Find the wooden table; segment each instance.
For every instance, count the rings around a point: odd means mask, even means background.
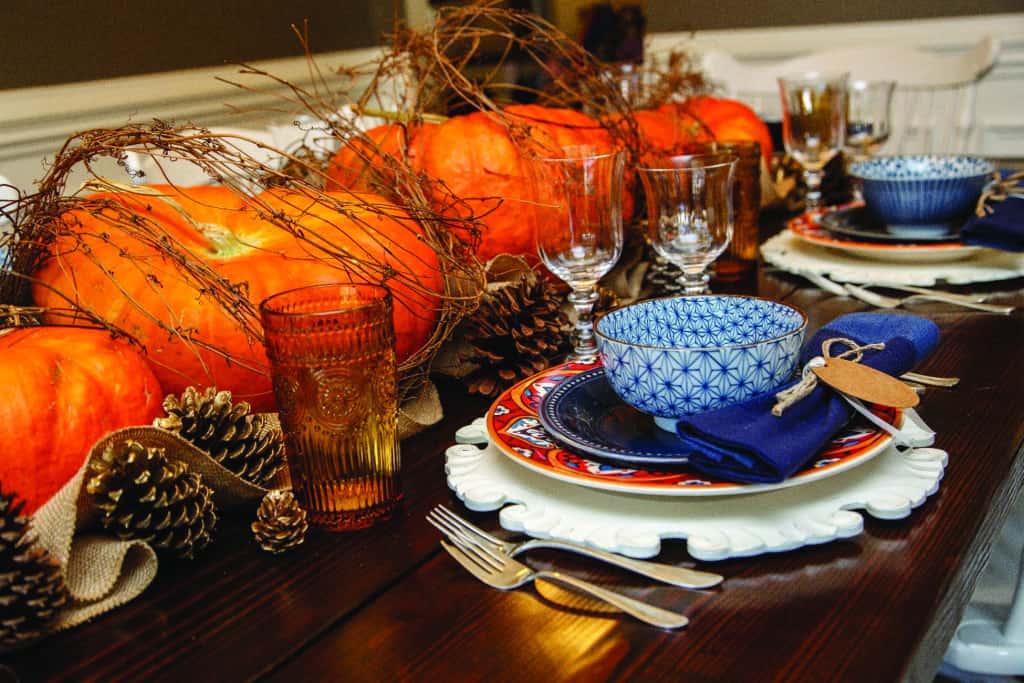
[[[252,510],[224,515],[216,542],[195,562],[162,562],[157,580],[139,599],[85,626],[54,636],[5,660],[20,681],[101,680],[231,681],[258,678],[291,683],[315,680],[373,681],[554,680],[858,681],[931,680],[1001,524],[1024,479],[1024,281],[972,288],[997,292],[992,301],[1023,307],[1008,318],[940,305],[917,305],[912,310],[938,321],[943,341],[921,371],[963,378],[957,390],[927,390],[919,412],[938,433],[937,444],[951,457],[941,489],[907,519],[891,523],[868,519],[864,533],[852,539],[780,554],[702,565],[728,577],[719,589],[700,592],[665,587],[583,560],[542,551],[528,555],[534,567],[556,564],[623,592],[690,615],[692,623],[680,632],[664,632],[620,615],[600,615],[561,606],[529,587],[506,593],[485,588],[439,549],[438,535],[423,519],[437,502],[462,508],[444,484],[443,455],[458,427],[485,413],[488,401],[467,397],[456,382],[439,380],[446,416],[443,422],[403,444],[404,507],[396,519],[371,530],[347,534],[313,533],[297,551],[277,557],[259,551],[248,530]],[[733,286],[796,305],[809,313],[810,333],[840,313],[868,308],[856,301],[827,294],[785,274],[759,272],[755,281]],[[661,560],[693,565],[680,542],[668,542]],[[470,516],[484,527],[498,529],[496,513]]]

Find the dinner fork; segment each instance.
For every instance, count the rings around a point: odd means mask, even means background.
[[[955,300],[945,297],[940,294],[915,294],[901,299],[878,294],[846,282],[843,287],[853,296],[869,304],[882,308],[896,308],[906,304],[921,301],[935,301],[996,314],[1008,315],[1015,309],[1011,306],[1004,306],[966,301]]]
[[[485,584],[498,589],[507,590],[517,588],[536,579],[546,579],[570,587],[615,607],[646,623],[663,628],[673,629],[685,626],[690,620],[683,615],[653,606],[557,571],[536,571],[502,553],[489,550],[481,546],[466,546],[456,542],[450,543],[442,540],[441,545],[460,565]]]
[[[883,282],[860,283],[860,288],[868,288],[873,287],[903,291],[918,294],[939,297],[953,301],[971,303],[984,303],[989,296],[985,294],[962,294],[951,292],[937,290],[911,285]]]
[[[717,574],[653,562],[633,559],[579,544],[553,539],[533,539],[517,543],[506,542],[486,532],[458,515],[443,505],[437,505],[427,516],[428,522],[454,541],[468,544],[489,546],[512,557],[531,549],[543,548],[563,550],[587,556],[665,583],[684,588],[701,589],[713,587],[723,581],[723,576]]]

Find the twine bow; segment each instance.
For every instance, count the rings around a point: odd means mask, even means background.
[[[974,212],[979,218],[995,212],[990,203],[1003,201],[1012,196],[1024,196],[1024,189],[1020,185],[1024,177],[1024,172],[1017,172],[1001,180],[997,171],[993,176],[993,182],[989,184],[979,198]]]
[[[828,358],[836,358],[858,362],[863,358],[863,352],[867,350],[882,350],[886,347],[884,343],[876,343],[861,345],[851,339],[838,337],[824,340],[821,347],[821,355],[810,359],[804,367],[801,374],[801,380],[795,385],[776,394],[776,402],[771,411],[774,416],[781,416],[786,409],[812,393],[818,382],[817,376],[813,371],[813,367],[825,367]],[[842,344],[850,348],[836,356],[830,356],[832,344]]]

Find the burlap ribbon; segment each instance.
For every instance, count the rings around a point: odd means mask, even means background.
[[[130,601],[143,592],[156,576],[158,566],[157,553],[143,541],[123,541],[104,534],[97,526],[100,513],[84,490],[90,462],[101,455],[108,444],[128,439],[137,441],[146,446],[164,448],[168,459],[184,461],[212,488],[218,510],[259,501],[268,490],[243,480],[222,466],[206,453],[175,434],[147,426],[127,428],[108,433],[93,446],[81,468],[62,488],[33,515],[32,526],[40,542],[63,566],[71,600],[58,616],[54,629],[61,630],[73,627]],[[443,415],[436,387],[428,383],[417,397],[400,407],[398,427],[400,438],[405,438],[439,421]],[[275,414],[264,426],[270,430],[277,427]],[[287,485],[286,476],[274,484]]]

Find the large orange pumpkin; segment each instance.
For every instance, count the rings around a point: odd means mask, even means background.
[[[133,334],[146,347],[147,355],[166,391],[178,393],[191,384],[231,390],[239,400],[248,400],[257,411],[275,409],[263,346],[248,337],[219,305],[184,281],[179,269],[156,249],[125,237],[122,230],[81,209],[63,217],[80,235],[92,254],[76,249],[71,238],[61,238],[52,257],[36,275],[40,282],[33,291],[37,302],[46,307],[63,305],[53,288]],[[311,247],[258,215],[257,211],[224,187],[177,189],[155,185],[162,197],[123,192],[94,195],[125,207],[160,224],[181,245],[230,282],[246,283],[249,300],[254,304],[273,293],[302,286],[352,280],[379,280],[375,271],[354,275],[316,257]],[[420,349],[432,333],[439,315],[440,303],[435,293],[443,290],[436,252],[420,238],[419,227],[403,210],[371,194],[361,198],[385,210],[386,215],[355,203],[346,215],[297,192],[275,188],[255,198],[299,225],[307,236],[321,235],[331,248],[363,263],[372,262],[388,264],[400,277],[388,280],[394,299],[398,362]],[[190,331],[196,343],[168,334],[131,302],[171,326]],[[203,345],[224,349],[235,359],[230,361]],[[116,285],[93,261],[114,272]],[[337,199],[352,200],[352,194]]]
[[[406,125],[391,123],[375,127],[365,132],[366,138],[357,138],[340,147],[328,164],[326,190],[331,191],[342,189],[369,189],[367,174],[368,169],[386,167],[385,155],[403,159],[403,152],[413,170],[422,170],[423,160],[429,140],[439,124],[425,122],[420,124]],[[382,181],[394,176],[389,173]]]
[[[763,157],[769,162],[773,152],[770,132],[767,126],[750,107],[736,100],[706,96],[690,97],[681,103],[667,103],[660,106],[658,111],[680,118],[685,125],[698,121],[710,131],[716,140],[755,140],[760,143]]]
[[[475,215],[482,217],[484,232],[477,254],[483,262],[503,252],[537,258],[532,223],[525,214],[530,191],[521,142],[516,142],[493,113],[475,112],[452,118],[440,125],[430,138],[426,149],[425,169],[428,174],[443,181],[454,194],[467,202]],[[597,121],[578,111],[532,105],[512,105],[503,110],[513,125],[521,127],[538,151],[551,150],[577,145],[592,145],[600,149],[611,149],[611,136]],[[632,198],[628,193],[624,200],[624,215],[632,214]]]
[[[4,383],[4,397],[0,404],[0,475],[5,490],[18,492],[26,501],[26,512],[31,513],[60,489],[81,466],[93,444],[107,432],[127,426],[148,424],[161,413],[163,393],[154,374],[143,357],[125,341],[116,339],[104,330],[68,327],[31,327],[0,333],[0,375]]]

